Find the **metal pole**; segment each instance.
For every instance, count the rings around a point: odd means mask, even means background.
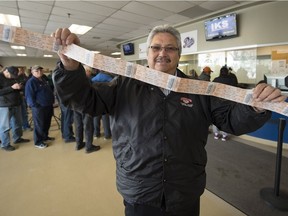
[[[274,194],[275,196],[279,196],[280,185],[281,173],[282,154],[283,140],[283,133],[285,128],[286,122],[286,120],[282,118],[280,118],[279,121],[278,139],[277,147],[276,164],[275,180],[274,185]]]

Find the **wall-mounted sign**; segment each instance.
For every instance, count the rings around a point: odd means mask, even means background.
[[[181,33],[182,50],[182,54],[192,54],[192,53],[197,51],[197,30],[193,30],[195,31],[185,32],[187,33]]]
[[[147,51],[146,53],[147,49],[147,44],[146,43],[143,43],[139,44],[139,59],[146,59],[147,57]]]

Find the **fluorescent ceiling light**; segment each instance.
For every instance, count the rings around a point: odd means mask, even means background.
[[[53,57],[53,55],[49,54],[44,54],[44,57]]]
[[[121,52],[114,52],[112,53],[110,54],[112,55],[121,55]]]
[[[89,30],[93,28],[91,27],[82,25],[72,24],[69,28],[69,30],[73,33],[77,34],[82,35],[89,31]]]
[[[93,53],[98,54],[101,52],[99,51],[92,51]]]
[[[27,54],[17,54],[17,56],[27,56]]]
[[[0,24],[8,25],[10,26],[21,27],[20,22],[19,16],[12,15],[6,14],[0,14]]]
[[[25,46],[21,46],[11,45],[12,50],[13,49],[20,50],[25,50]]]

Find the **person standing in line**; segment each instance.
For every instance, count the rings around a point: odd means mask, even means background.
[[[28,130],[32,131],[33,130],[30,125],[29,123],[28,116],[27,108],[27,104],[25,96],[25,86],[28,79],[28,77],[26,75],[23,67],[19,67],[18,79],[23,86],[21,93],[22,99],[21,107],[22,121],[22,127],[23,131]]]
[[[229,75],[229,71],[227,67],[228,66],[224,66],[220,69],[220,73],[219,76],[214,79],[213,82],[222,83],[228,85],[234,86],[236,87],[238,83],[237,78],[236,76],[236,79],[233,77]],[[214,139],[219,139],[220,137],[222,141],[226,141],[228,136],[228,133],[224,131],[220,131],[214,124],[212,127],[214,135]],[[223,99],[223,104],[227,101]]]
[[[101,118],[102,120],[104,132],[104,139],[111,139],[111,137],[110,118],[108,114],[104,113],[103,115],[97,116],[93,118],[94,130],[94,135],[96,138],[100,138],[101,134]],[[109,74],[102,71],[99,71],[96,76],[95,76],[91,79],[92,81],[92,83],[98,82],[99,83],[106,82],[110,82],[113,78],[113,76]]]
[[[46,78],[43,78],[43,67],[39,66],[40,65],[36,65],[31,68],[32,77],[27,81],[25,89],[25,94],[28,106],[32,108],[32,116],[34,124],[34,134],[33,132],[34,140],[34,144],[36,148],[44,149],[48,146],[45,142],[52,141],[56,139],[49,136],[49,130],[51,125],[51,121],[53,114],[54,93]]]
[[[100,150],[100,146],[96,145],[93,145],[93,133],[94,129],[93,124],[93,117],[89,114],[84,113],[75,109],[74,112],[74,122],[75,130],[76,146],[75,150],[80,150],[85,147],[86,154],[87,153],[91,153]],[[89,82],[91,82],[92,68],[88,67],[90,66],[84,65],[86,78]],[[85,143],[84,140],[84,133],[85,135]]]
[[[210,67],[206,66],[205,66],[202,71],[199,77],[197,78],[200,80],[209,81],[210,83],[211,79],[211,73],[213,72]],[[213,125],[210,125],[208,129],[209,134],[211,130],[211,127],[213,131]]]
[[[69,108],[64,106],[63,104],[59,103],[60,104],[61,116],[61,130],[62,138],[63,138],[65,143],[77,142],[76,141],[76,139],[74,135],[73,126],[74,112],[73,110]]]
[[[209,124],[214,124],[220,129],[236,135],[240,135],[256,130],[265,124],[271,116],[271,111],[230,101],[224,104],[218,97],[175,92],[165,89],[127,77],[117,76],[111,82],[92,85],[86,78],[83,66],[78,62],[65,56],[61,52],[57,53],[61,59],[53,73],[53,81],[59,96],[64,104],[73,106],[78,110],[94,116],[100,115],[105,112],[110,114],[112,136],[113,154],[116,161],[116,170],[117,188],[124,200],[125,216],[163,216],[167,215],[180,216],[200,216],[200,197],[204,191],[206,179],[205,167],[207,162],[207,157],[205,146],[207,141]],[[177,68],[181,55],[182,46],[180,32],[171,26],[162,25],[154,27],[150,32],[147,41],[147,59],[149,68],[182,78],[189,78]],[[254,88],[253,97],[255,101],[283,102],[286,97],[282,95],[280,90],[262,82]],[[80,44],[80,39],[67,28],[59,28],[52,34],[59,45]]]
[[[12,129],[12,136],[14,144],[18,144],[28,142],[31,140],[22,138],[23,133],[22,129],[21,108],[21,104],[22,100],[20,92],[23,86],[18,79],[18,68],[13,66],[3,68],[5,69],[0,74],[0,131],[1,149],[8,151],[14,151],[15,147],[10,144],[10,129]]]
[[[211,79],[211,73],[213,72],[210,67],[207,66],[203,68],[203,70],[198,78],[199,80],[210,81]]]
[[[228,69],[229,72],[228,73],[231,78],[232,78],[234,83],[236,83],[236,85],[234,86],[238,86],[238,81],[237,77],[233,72],[233,70],[230,66]]]
[[[189,78],[198,79],[198,75],[195,69],[191,69],[190,71],[189,69],[188,76]]]

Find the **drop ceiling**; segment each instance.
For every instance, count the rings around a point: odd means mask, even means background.
[[[20,16],[21,27],[28,30],[49,35],[58,28],[63,27],[68,27],[72,24],[87,25],[93,27],[89,32],[84,35],[80,36],[81,46],[90,50],[99,50],[101,54],[111,56],[111,52],[120,52],[119,44],[148,34],[151,29],[156,25],[163,24],[170,24],[175,26],[201,18],[212,16],[225,11],[226,10],[250,5],[243,1],[98,1],[94,0],[82,1],[38,1],[13,0],[5,1],[0,0],[0,13],[15,15]],[[27,54],[28,57],[43,57],[44,54],[52,54],[43,51],[28,47],[24,50],[13,50],[10,43],[0,41],[0,56],[7,56],[12,57],[18,54]],[[55,53],[52,53],[56,59]]]

